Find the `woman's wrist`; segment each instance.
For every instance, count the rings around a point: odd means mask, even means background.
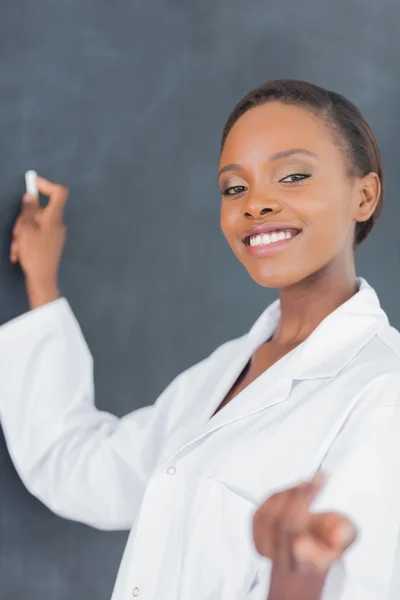
[[[303,572],[283,572],[274,567],[272,568],[271,580],[269,592],[267,600],[321,600],[327,573]]]
[[[31,281],[27,278],[26,283],[26,287],[30,309],[32,310],[39,307],[54,301],[60,298],[60,294],[57,282],[53,280],[44,282]]]

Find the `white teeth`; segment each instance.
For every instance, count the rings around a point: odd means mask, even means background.
[[[262,243],[265,245],[271,243],[271,236],[268,234],[263,234],[262,237]]]
[[[263,245],[267,245],[282,240],[291,238],[293,234],[289,231],[279,231],[275,232],[271,232],[270,234],[266,233],[260,235],[251,236],[249,242],[252,247]]]

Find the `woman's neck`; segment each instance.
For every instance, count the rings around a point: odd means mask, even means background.
[[[331,265],[295,285],[279,290],[281,313],[280,321],[273,338],[274,343],[281,345],[297,345],[304,341],[316,328],[322,321],[327,316],[354,295],[358,290],[354,263],[347,268],[341,268]]]

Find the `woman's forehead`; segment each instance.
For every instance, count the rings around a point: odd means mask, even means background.
[[[260,152],[270,155],[292,148],[303,148],[317,154],[334,144],[330,133],[323,120],[305,108],[293,105],[284,104],[279,102],[269,102],[263,105],[250,109],[238,119],[228,134],[221,157],[221,164],[230,155],[244,154],[247,156],[256,155]]]

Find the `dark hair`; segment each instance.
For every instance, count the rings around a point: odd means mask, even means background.
[[[237,104],[229,116],[222,133],[221,146],[222,151],[227,137],[231,129],[237,120],[251,108],[264,104],[270,101],[277,101],[306,108],[324,120],[333,133],[335,140],[343,151],[348,162],[348,175],[361,177],[370,172],[375,172],[380,177],[382,190],[375,211],[366,222],[357,222],[355,234],[355,245],[360,244],[368,235],[380,214],[383,200],[383,172],[379,147],[375,136],[369,124],[356,106],[340,94],[323,88],[305,81],[289,79],[282,79],[263,83],[248,94]]]

